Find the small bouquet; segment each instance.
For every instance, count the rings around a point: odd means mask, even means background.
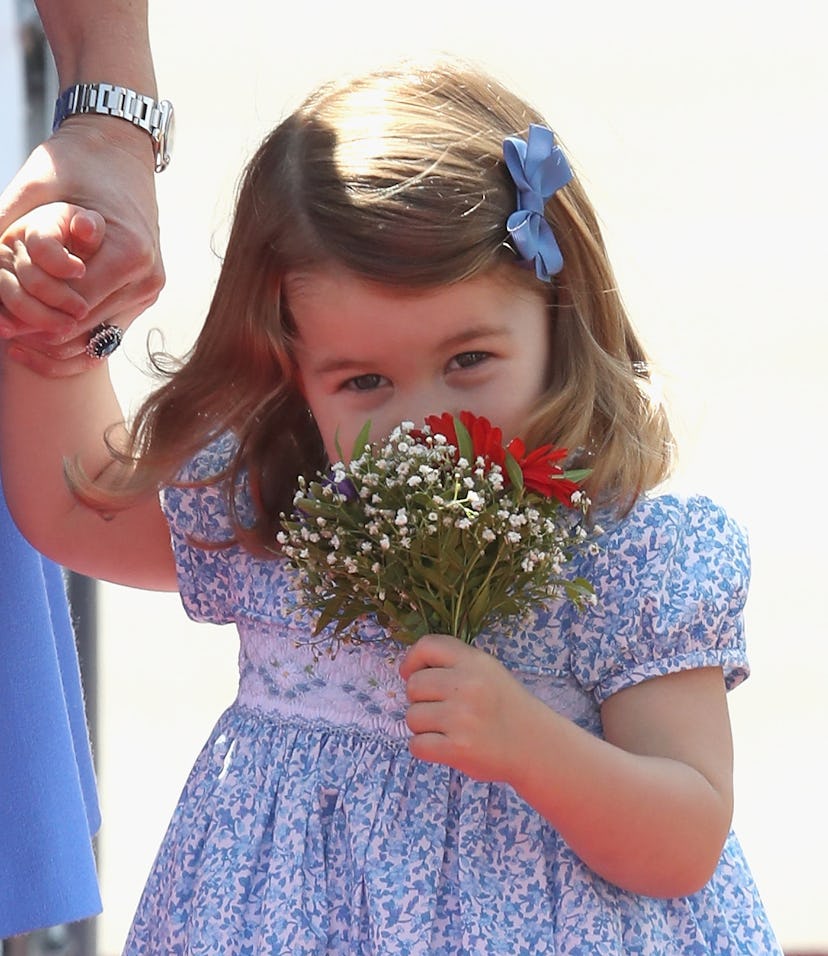
[[[428,632],[451,634],[470,644],[480,631],[535,604],[565,596],[580,608],[595,601],[591,585],[583,578],[567,578],[563,569],[575,549],[589,545],[584,520],[590,501],[577,487],[588,471],[564,471],[560,464],[568,452],[546,445],[529,452],[517,437],[504,446],[501,431],[486,419],[463,411],[457,419],[448,413],[427,418],[422,429],[406,421],[378,446],[368,444],[369,422],[359,435],[349,464],[335,463],[328,474],[309,482],[300,477],[293,516],[282,515],[283,530],[276,536],[282,551],[300,573],[305,606],[319,612],[314,635],[333,624],[337,639],[354,639],[357,622],[369,614],[397,640],[409,644]]]

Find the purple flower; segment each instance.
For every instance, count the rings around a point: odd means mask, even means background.
[[[346,477],[338,481],[335,480],[333,472],[324,478],[323,485],[326,487],[330,487],[347,501],[356,501],[358,498],[358,493],[353,483],[350,478]]]

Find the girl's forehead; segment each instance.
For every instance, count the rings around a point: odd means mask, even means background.
[[[285,283],[285,298],[298,335],[297,347],[308,355],[313,352],[313,364],[333,368],[358,363],[352,359],[394,351],[401,356],[477,348],[493,347],[508,340],[541,338],[547,319],[546,301],[542,293],[532,293],[491,276],[482,276],[435,289],[412,291],[366,281],[351,273],[326,272],[294,274]]]
[[[320,309],[334,308],[343,309],[356,302],[362,305],[373,302],[380,308],[392,309],[396,308],[411,309],[458,305],[489,311],[521,301],[545,301],[545,290],[531,291],[524,286],[509,280],[509,273],[516,267],[509,265],[459,282],[421,289],[405,288],[368,279],[342,268],[323,268],[289,272],[282,279],[282,298],[294,317]]]

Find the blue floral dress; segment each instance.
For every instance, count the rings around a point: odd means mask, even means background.
[[[406,698],[398,670],[402,650],[366,627],[363,644],[343,647],[333,659],[310,646],[310,620],[297,611],[291,572],[282,559],[262,560],[236,547],[203,551],[193,540],[229,537],[227,506],[218,487],[173,487],[164,491],[185,608],[196,620],[236,623],[240,638],[238,697],[220,719],[191,772],[149,879],[126,945],[126,954],[230,956],[337,954],[477,954],[583,956],[780,953],[737,839],[731,834],[710,883],[690,898],[658,899],[632,895],[605,881],[583,864],[558,833],[506,784],[477,782],[450,768],[418,761],[407,751]],[[689,668],[721,665],[729,688],[748,676],[741,617],[750,573],[746,542],[736,525],[708,499],[644,498],[627,517],[606,529],[598,556],[583,555],[576,570],[596,584],[599,605],[582,616],[565,603],[537,609],[506,632],[487,634],[478,644],[497,656],[541,699],[596,735],[601,735],[600,704],[613,693],[646,679]],[[184,477],[196,479],[222,471],[234,449],[232,437],[218,439],[191,463]],[[243,489],[236,503],[247,506]]]

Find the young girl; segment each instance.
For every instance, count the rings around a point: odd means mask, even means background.
[[[746,543],[737,526],[709,499],[650,495],[670,470],[672,439],[664,411],[649,398],[647,358],[622,307],[594,213],[551,130],[533,109],[488,77],[458,64],[444,63],[377,72],[315,93],[267,137],[245,172],[223,267],[203,330],[190,356],[146,402],[126,435],[99,436],[118,415],[104,360],[84,374],[57,382],[7,361],[3,378],[2,460],[29,464],[5,474],[8,497],[24,533],[55,560],[88,574],[141,587],[178,589],[192,618],[237,625],[241,643],[239,697],[220,719],[192,770],[147,885],[126,945],[126,953],[691,954],[780,953],[731,825],[733,761],[725,692],[747,677],[742,615],[750,571]],[[598,555],[579,554],[573,570],[595,584],[598,604],[581,614],[561,601],[467,645],[448,635],[428,635],[406,651],[367,620],[360,641],[331,657],[319,654],[284,559],[272,554],[281,511],[289,511],[297,476],[321,470],[370,418],[376,439],[404,420],[463,408],[488,417],[508,435],[577,449],[603,529]],[[63,478],[62,459],[72,460],[73,497]]]

